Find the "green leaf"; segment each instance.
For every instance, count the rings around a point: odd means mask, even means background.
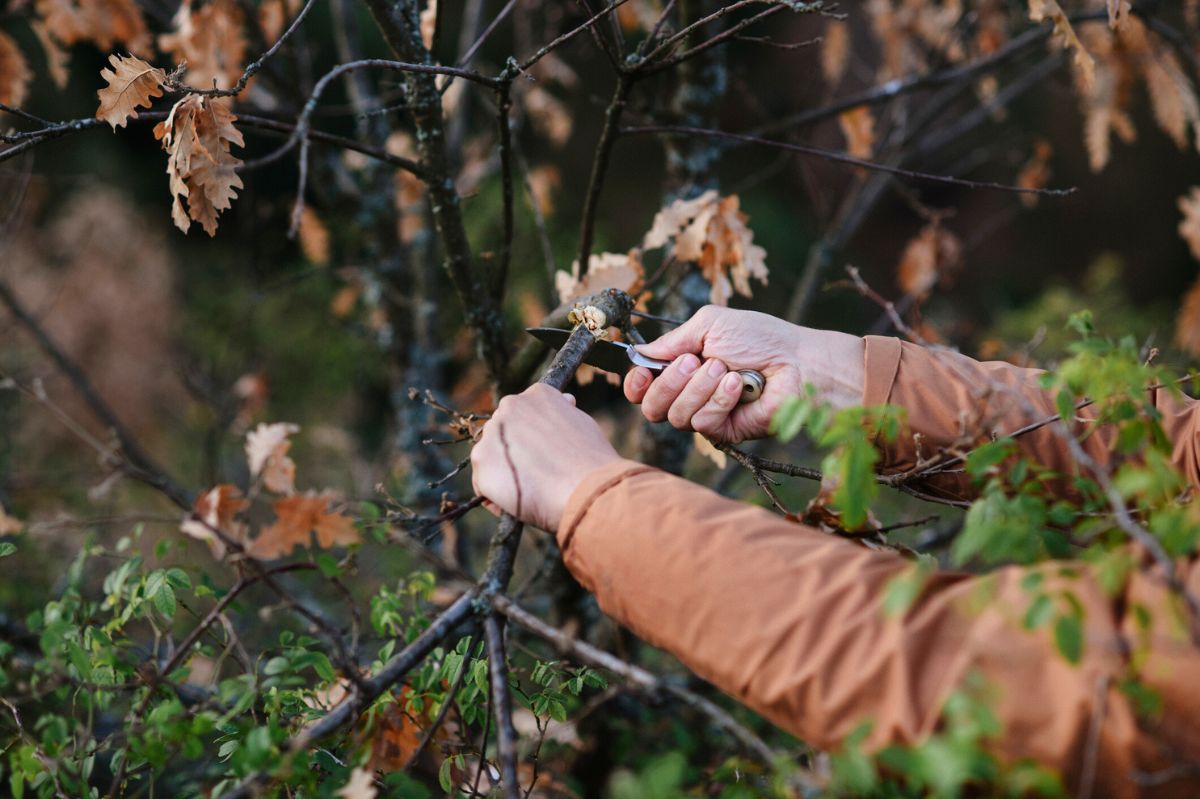
[[[313,652],[312,665],[314,670],[323,681],[330,682],[336,680],[336,672],[328,657],[324,653],[318,652]]]
[[[1040,594],[1032,602],[1023,619],[1023,624],[1026,629],[1033,630],[1041,627],[1049,621],[1053,611],[1053,602],[1047,594]]]
[[[786,398],[772,418],[769,427],[769,431],[782,441],[786,442],[796,437],[803,428],[812,411],[812,403],[806,398],[799,395]]]
[[[174,567],[167,570],[166,577],[169,584],[173,587],[188,590],[192,589],[192,581],[188,574],[182,568]]]
[[[1014,452],[1015,444],[1011,438],[1003,438],[980,446],[970,452],[965,460],[965,468],[968,474],[977,479],[986,475]]]
[[[438,778],[439,785],[445,793],[449,794],[453,788],[452,775],[452,759],[446,758],[442,763],[439,769]]]
[[[1083,632],[1082,623],[1079,617],[1074,615],[1062,615],[1055,621],[1054,630],[1054,637],[1057,648],[1069,662],[1077,665],[1080,661],[1082,656],[1083,640]]]
[[[10,542],[0,542],[0,558],[9,556],[15,553],[17,550],[16,546]]]
[[[152,599],[157,610],[167,619],[172,619],[176,611],[177,605],[175,592],[168,583],[164,580],[156,593],[154,593]]]

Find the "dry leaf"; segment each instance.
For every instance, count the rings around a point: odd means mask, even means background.
[[[151,51],[152,43],[144,18],[135,0],[37,0],[36,8],[50,34],[63,45],[70,46],[82,41],[92,41],[101,51],[110,51],[119,44],[130,52],[146,54]]]
[[[524,94],[523,102],[533,127],[556,147],[562,147],[570,137],[573,127],[573,120],[564,103],[552,94],[538,86],[531,86]]]
[[[897,269],[898,284],[903,292],[919,299],[925,297],[938,282],[947,280],[960,265],[962,248],[958,237],[935,222],[926,226],[907,243]]]
[[[1179,198],[1178,205],[1184,219],[1179,223],[1178,230],[1179,234],[1188,245],[1193,257],[1200,261],[1200,186],[1191,187],[1189,194]]]
[[[307,259],[313,263],[322,266],[327,266],[330,261],[330,235],[328,229],[317,214],[309,205],[305,204],[302,209],[298,233],[301,249]]]
[[[186,233],[192,220],[198,221],[210,236],[215,236],[220,212],[229,208],[238,188],[244,185],[235,171],[243,162],[230,153],[231,145],[244,146],[242,135],[233,125],[237,118],[232,112],[227,98],[209,98],[188,94],[173,106],[167,119],[155,127],[154,133],[169,154],[167,172],[170,179],[170,191],[173,198],[172,216],[176,226]],[[187,199],[187,209],[185,213],[182,197]]]
[[[109,59],[112,69],[104,68],[100,74],[109,85],[98,92],[100,104],[95,117],[109,123],[113,129],[125,126],[129,118],[138,118],[137,107],[151,107],[152,98],[163,96],[163,87],[166,81],[166,75],[163,71],[136,57],[112,54]]]
[[[438,9],[438,0],[428,0],[427,7],[420,12],[419,19],[419,29],[425,48],[430,51],[433,47],[433,41],[436,30]]]
[[[1176,320],[1176,327],[1175,340],[1178,346],[1193,356],[1200,357],[1200,279],[1198,279],[1188,291],[1184,298],[1182,306]]]
[[[847,67],[850,48],[850,32],[848,24],[843,21],[831,20],[827,25],[823,36],[820,57],[822,73],[826,80],[832,85],[839,83],[843,76]]]
[[[696,431],[693,435],[693,445],[696,452],[700,455],[714,463],[718,469],[724,469],[727,465],[727,456],[725,452],[719,449],[708,439]]]
[[[840,127],[847,142],[847,152],[850,156],[861,159],[869,159],[873,152],[875,140],[875,119],[869,106],[862,105],[841,113],[838,118]]]
[[[581,279],[578,261],[573,262],[571,273],[559,269],[555,276],[555,285],[561,304],[578,298],[591,295],[608,288],[620,289],[636,297],[640,293],[644,283],[645,276],[640,250],[632,249],[627,254],[613,253],[592,254],[589,258],[589,270]]]
[[[287,494],[294,493],[295,462],[287,455],[291,445],[289,437],[301,429],[296,425],[287,423],[260,424],[246,436],[245,450],[252,479],[261,476],[267,489],[276,493]]]
[[[377,793],[372,772],[360,767],[356,767],[352,771],[349,781],[335,794],[343,799],[375,799]]]
[[[245,541],[245,525],[235,520],[236,516],[249,505],[235,485],[221,484],[198,497],[193,508],[193,514],[185,519],[179,528],[182,532],[192,537],[207,542],[217,559],[222,559],[226,553],[226,545],[212,530],[218,530],[230,539],[239,542]]]
[[[330,511],[329,506],[334,499],[333,495],[328,493],[318,494],[310,491],[305,494],[285,497],[274,502],[273,507],[277,517],[275,522],[264,528],[248,548],[248,553],[255,558],[271,560],[290,554],[296,546],[309,546],[312,532],[316,534],[317,546],[323,548],[352,545],[359,542],[360,538],[352,520],[338,511]]]
[[[1016,179],[1016,185],[1028,189],[1042,189],[1047,185],[1052,173],[1049,165],[1049,161],[1053,153],[1053,147],[1047,139],[1038,139],[1034,144],[1032,156],[1021,169]],[[1018,196],[1024,207],[1031,208],[1036,206],[1039,199],[1038,195],[1026,193]]]
[[[1116,30],[1124,20],[1128,18],[1131,10],[1128,0],[1106,0],[1106,4],[1108,15],[1110,28]]]
[[[23,523],[18,519],[7,514],[4,509],[3,505],[0,505],[0,535],[13,535],[21,532],[24,527]]]
[[[709,190],[689,200],[676,200],[655,214],[651,228],[644,237],[642,247],[647,251],[663,246],[679,234],[700,211],[715,202],[718,196],[716,190]]]
[[[1081,42],[1065,13],[1056,0],[1028,0],[1028,8],[1029,18],[1036,23],[1049,19],[1053,22],[1052,40],[1057,42],[1062,49],[1069,49],[1073,51],[1073,64],[1085,87],[1090,87],[1095,81],[1095,61]]]
[[[48,72],[56,87],[61,90],[66,87],[69,77],[67,66],[69,59],[69,55],[62,45],[49,33],[45,24],[37,21],[31,21],[30,25],[42,46]]]
[[[243,70],[248,45],[244,33],[244,15],[235,0],[213,0],[194,9],[191,0],[184,0],[172,21],[174,33],[159,35],[158,43],[161,50],[171,54],[175,61],[187,64],[186,81],[198,88],[212,88],[229,89],[239,80]]]
[[[739,199],[735,194],[720,199],[715,191],[709,190],[690,200],[677,200],[657,213],[650,230],[644,238],[643,245],[646,249],[654,249],[674,238],[676,259],[695,262],[711,285],[710,299],[715,304],[725,305],[735,289],[742,296],[752,296],[749,280],[753,277],[765,285],[768,280],[764,249],[753,243],[753,234],[745,224],[748,217],[739,211]]]
[[[557,167],[547,164],[530,169],[528,176],[528,188],[539,212],[543,216],[549,216],[554,211],[553,194],[561,185],[561,174]]]
[[[20,107],[25,99],[29,83],[32,77],[24,57],[14,40],[4,32],[0,30],[0,103],[16,108]]]
[[[1189,126],[1196,133],[1196,146],[1200,150],[1200,105],[1194,88],[1174,53],[1166,47],[1159,47],[1153,54],[1142,59],[1142,74],[1149,92],[1152,110],[1159,126],[1181,150],[1187,146]]]

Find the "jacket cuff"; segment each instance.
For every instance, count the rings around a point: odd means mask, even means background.
[[[561,551],[566,552],[577,528],[592,505],[601,495],[617,484],[634,475],[655,470],[652,467],[630,460],[622,459],[591,470],[574,490],[569,498],[556,535]]]
[[[863,402],[864,406],[882,405],[887,404],[898,373],[902,350],[902,341],[893,337],[865,336],[864,368],[865,376]]]

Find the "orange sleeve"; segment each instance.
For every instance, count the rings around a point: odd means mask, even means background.
[[[595,470],[572,495],[558,537],[568,569],[596,596],[603,610],[652,644],[671,652],[693,671],[786,730],[821,748],[834,748],[863,721],[872,724],[868,747],[915,743],[936,729],[945,700],[970,672],[980,672],[996,695],[993,706],[1005,729],[995,749],[1006,760],[1029,758],[1060,770],[1071,784],[1095,762],[1097,795],[1136,796],[1130,772],[1159,762],[1147,753],[1154,742],[1137,728],[1129,702],[1117,688],[1128,666],[1118,608],[1086,574],[1069,582],[1084,610],[1086,647],[1080,664],[1068,663],[1043,631],[1025,632],[1020,622],[1031,598],[1020,585],[1027,570],[1009,567],[986,577],[944,573],[933,576],[918,600],[900,617],[888,617],[881,608],[886,585],[911,566],[909,561],[784,520],[760,508],[732,501],[680,478],[626,460]],[[1195,694],[1187,675],[1200,674],[1196,650],[1183,647],[1162,662],[1164,694]],[[1190,755],[1200,755],[1200,706],[1194,698],[1168,710],[1171,723],[1183,731],[1171,740],[1191,740]],[[1046,585],[1060,579],[1060,564],[1044,564]],[[1189,795],[1200,795],[1200,785],[1192,782]],[[1158,784],[1156,796],[1172,795]]]
[[[865,372],[864,405],[895,404],[907,410],[907,428],[895,443],[883,447],[882,470],[889,473],[906,471],[945,447],[971,445],[995,436],[1009,435],[1032,423],[1052,417],[1057,413],[1052,397],[1038,386],[1041,370],[1021,368],[1005,362],[981,362],[948,350],[934,350],[894,338],[868,336],[865,340]],[[1173,462],[1194,486],[1200,486],[1200,412],[1196,401],[1164,390],[1152,390],[1153,402],[1162,415],[1163,429],[1173,445]],[[1073,475],[1078,467],[1050,425],[1016,437],[1021,454],[1062,475]],[[968,499],[973,493],[970,482],[960,469],[931,478],[930,485],[946,495]],[[1106,466],[1112,463],[1113,430],[1099,429],[1081,442],[1095,462]],[[1086,408],[1079,411],[1080,419],[1090,418],[1091,410]]]

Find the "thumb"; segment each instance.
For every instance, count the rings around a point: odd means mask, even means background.
[[[653,341],[643,345],[637,345],[636,349],[639,353],[652,358],[664,360],[672,360],[681,355],[688,353],[701,353],[705,336],[710,326],[708,322],[694,316],[682,325],[666,333]]]

